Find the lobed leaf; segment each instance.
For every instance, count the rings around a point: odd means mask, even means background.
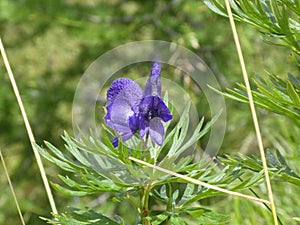
[[[54,214],[55,219],[46,219],[49,223],[53,224],[66,225],[113,225],[119,225],[123,224],[124,225],[125,223],[123,220],[119,221],[112,220],[112,219],[100,213],[98,213],[90,209],[86,208],[87,209],[82,209],[70,208],[68,212],[60,214]]]
[[[260,107],[273,112],[284,115],[299,123],[300,115],[300,89],[299,80],[295,78],[292,74],[289,74],[289,80],[285,81],[274,75],[269,75],[269,78],[264,80],[259,75],[255,81],[256,90],[252,90],[252,94],[254,99],[255,104]],[[248,99],[245,86],[241,84],[238,85],[239,88],[231,89],[227,89],[227,92],[222,93],[224,96],[241,102],[248,103]]]
[[[253,1],[243,0],[237,1],[229,0],[233,13],[233,17],[237,20],[251,25],[255,27],[264,35],[265,39],[268,43],[277,45],[279,44],[268,40],[268,37],[273,37],[280,41],[280,45],[285,46],[291,48],[292,51],[298,55],[300,54],[300,47],[298,43],[298,35],[300,27],[298,22],[296,22],[299,16],[300,7],[298,1],[281,0],[268,1],[260,0]],[[217,0],[204,0],[205,4],[214,12],[222,16],[227,16],[227,11],[223,1]]]

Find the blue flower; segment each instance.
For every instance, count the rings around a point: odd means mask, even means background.
[[[148,131],[152,140],[159,145],[162,145],[164,138],[164,128],[162,122],[166,122],[172,119],[170,111],[161,98],[161,86],[160,75],[161,67],[159,63],[155,62],[152,67],[151,72],[146,84],[144,92],[137,83],[130,79],[126,78],[121,78],[114,80],[107,92],[107,113],[105,117],[106,124],[121,134],[122,140],[124,142],[131,138],[135,134],[139,131],[140,138],[144,138]],[[115,147],[118,145],[118,136],[112,142]]]

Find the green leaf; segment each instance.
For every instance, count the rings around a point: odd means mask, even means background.
[[[180,155],[182,153],[190,147],[206,134],[207,134],[213,125],[221,114],[223,112],[219,112],[219,114],[215,115],[212,119],[212,120],[207,123],[204,128],[204,129],[201,130],[204,120],[204,118],[202,118],[200,122],[196,128],[191,138],[182,146],[177,150],[176,155]]]
[[[193,198],[194,194],[192,193],[194,193],[197,186],[193,184],[189,183],[188,183],[185,188],[184,192],[181,198],[178,202],[177,205],[180,206],[187,202],[190,198],[191,199],[192,196]]]
[[[288,77],[291,83],[295,86],[298,91],[300,90],[300,80],[299,80],[293,76],[293,74],[289,72],[288,75]]]
[[[227,215],[222,214],[211,211],[209,212],[205,212],[199,219],[198,217],[198,222],[201,224],[206,225],[217,224],[219,225],[224,224],[222,225],[228,224],[228,223],[230,220],[229,216]]]
[[[294,87],[290,81],[287,81],[287,92],[288,94],[295,106],[296,107],[300,109],[300,98],[299,94],[296,91]]]
[[[288,77],[293,77],[293,81],[283,81],[278,77],[274,75],[269,75],[268,79],[262,79],[259,75],[255,81],[255,84],[258,90],[252,90],[252,94],[254,99],[255,105],[273,112],[287,116],[297,123],[299,123],[300,115],[299,109],[300,105],[300,97],[299,96],[300,90],[297,85],[293,85],[293,83],[297,84],[298,80],[291,75]],[[224,96],[241,102],[248,103],[248,99],[246,91],[246,87],[244,85],[238,84],[239,88],[235,88],[234,90],[229,89],[224,93],[222,93]]]
[[[162,213],[158,215],[149,217],[148,219],[151,221],[151,225],[160,225],[165,221],[167,220],[170,214],[168,213],[170,212],[165,212],[163,213]]]
[[[278,168],[279,166],[280,168],[281,164],[277,158],[270,149],[267,149],[266,152],[266,157],[270,164]]]
[[[84,196],[90,194],[92,194],[86,191],[76,191],[65,188],[57,184],[51,183],[51,184],[54,188],[57,191],[65,195],[72,196]]]
[[[49,154],[48,152],[41,147],[37,145],[36,144],[37,149],[41,155],[41,156],[45,158],[49,161],[55,164],[64,170],[70,172],[75,172],[80,167],[75,166],[76,165],[75,164],[68,160],[63,156],[62,155],[62,160],[60,159],[58,159]],[[59,150],[54,147],[54,146],[47,142],[45,142],[47,147],[53,152],[53,151],[55,152]],[[77,168],[75,169],[74,167],[75,167]]]
[[[117,222],[104,215],[100,213],[98,213],[90,209],[86,208],[87,209],[82,209],[70,208],[68,212],[61,214],[54,214],[55,220],[51,220],[47,219],[51,224],[70,225],[117,225],[124,224],[124,221]]]
[[[239,1],[229,0],[232,10],[234,19],[251,25],[257,28],[260,33],[264,35],[265,41],[269,37],[273,37],[277,39],[276,43],[273,41],[269,41],[266,43],[288,47],[295,53],[299,55],[300,53],[300,47],[298,43],[298,33],[299,27],[298,25],[294,25],[292,21],[297,21],[299,14],[300,9],[298,1],[291,1],[287,0],[277,1],[257,1],[241,0]],[[227,11],[224,2],[219,0],[205,0],[205,4],[214,12],[220,15],[227,17]],[[294,24],[298,24],[297,22]]]
[[[175,225],[187,225],[187,224],[182,217],[175,215],[174,215],[170,217],[169,222],[170,224]]]
[[[204,3],[214,12],[222,16],[223,16],[227,17],[227,15],[224,11],[224,9],[222,5],[217,1],[204,0]]]
[[[182,145],[183,141],[185,140],[188,129],[189,123],[189,116],[190,102],[189,102],[182,114],[179,121],[177,125],[174,129],[176,130],[174,135],[173,138],[173,142],[171,147],[168,152],[168,156],[173,156],[181,145]]]
[[[273,180],[278,180],[295,184],[295,185],[300,186],[300,177],[289,167],[286,164],[284,167],[280,161],[284,161],[281,159],[279,160],[277,156],[276,155],[277,159],[276,159],[274,154],[269,152],[267,156],[272,158],[268,161],[276,163],[269,166],[269,171],[270,175],[275,179]],[[263,170],[262,162],[256,158],[255,157],[251,157],[239,154],[233,157],[227,156],[222,161],[227,164],[233,166],[242,166],[244,170],[245,169],[250,171],[259,172]]]
[[[279,150],[276,149],[276,155],[281,165],[285,167],[289,167],[288,166],[285,159],[282,154],[281,154]]]
[[[165,157],[164,157],[162,161],[158,163],[158,166],[166,169],[171,171],[178,172],[191,162],[193,159],[193,157],[189,156],[181,158],[178,161],[176,156],[171,157],[167,156]],[[157,180],[160,185],[163,181],[163,183],[167,183],[168,182],[167,177],[170,177],[170,175],[166,173],[156,170],[152,171],[152,169],[149,174],[148,173],[149,179],[154,181]],[[162,181],[162,182],[159,181],[163,180]]]
[[[195,218],[200,218],[207,209],[205,209],[201,207],[190,207],[192,208],[187,208],[186,207],[185,212],[189,214]]]
[[[189,207],[191,208],[186,208],[184,211],[196,219],[199,223],[199,224],[203,225],[222,224],[226,224],[228,223],[230,219],[228,215],[221,214],[205,208],[201,207]]]

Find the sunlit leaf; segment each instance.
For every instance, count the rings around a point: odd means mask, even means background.
[[[68,212],[61,214],[55,214],[55,220],[51,220],[45,219],[52,224],[69,225],[117,225],[124,224],[124,221],[117,222],[102,214],[96,212],[90,209],[82,209],[70,208]]]

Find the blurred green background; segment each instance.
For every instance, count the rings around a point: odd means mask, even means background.
[[[0,0],[0,23],[1,37],[4,44],[28,114],[37,142],[41,145],[43,140],[47,140],[59,147],[64,147],[60,137],[64,130],[72,132],[71,115],[72,103],[77,84],[86,68],[99,56],[119,45],[133,41],[148,40],[164,40],[180,44],[201,56],[213,71],[223,88],[235,86],[235,82],[243,82],[228,20],[211,12],[202,1],[186,0],[154,1],[94,0]],[[0,147],[4,155],[8,168],[27,225],[45,224],[38,216],[50,217],[50,208],[19,110],[3,62],[0,61]],[[290,60],[288,50],[268,45],[264,43],[255,29],[242,24],[238,24],[239,31],[249,74],[259,73],[264,75],[266,70],[285,78],[288,71],[298,71]],[[241,152],[250,154],[257,152],[254,132],[248,106],[227,99],[228,120],[227,131],[221,153]],[[271,217],[264,209],[258,210],[256,215],[251,216],[251,210],[255,209],[255,204],[243,200],[226,198],[210,204],[217,211],[231,214],[233,219],[232,224],[263,224],[255,222],[257,218]],[[121,213],[127,210],[123,205],[114,209],[108,195],[94,196],[81,199],[65,197],[54,191],[59,211],[65,211],[67,206],[96,206],[107,214]],[[21,224],[2,167],[0,171],[0,224]],[[274,191],[279,198],[281,215],[297,216],[293,207],[291,193],[300,196],[293,186],[287,186],[290,194],[283,198],[286,188],[279,185]],[[261,125],[267,127],[266,131],[278,128],[278,124],[289,123],[276,116],[260,110]],[[58,168],[45,162],[50,181],[57,181]],[[272,143],[266,137],[266,144],[272,147]]]

